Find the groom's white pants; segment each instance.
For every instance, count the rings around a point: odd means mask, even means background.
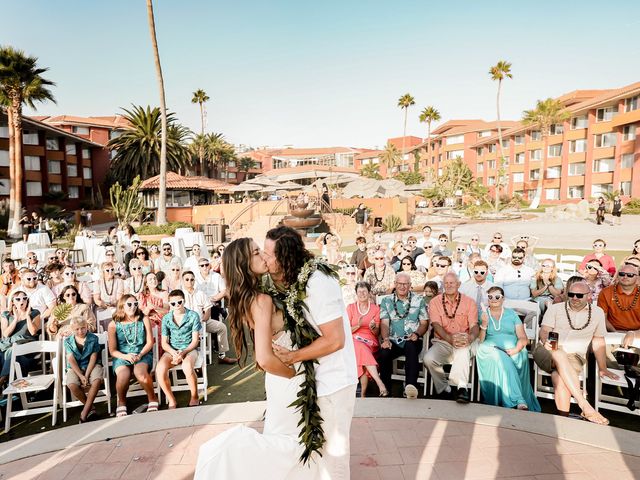
[[[354,409],[356,393],[356,384],[344,388],[332,394],[318,398],[318,403],[323,420],[323,426],[326,442],[322,451],[322,457],[321,478],[327,480],[350,479],[350,428]]]

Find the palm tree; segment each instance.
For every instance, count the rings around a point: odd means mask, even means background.
[[[419,121],[422,123],[427,123],[427,165],[431,158],[430,148],[431,146],[431,141],[430,137],[431,125],[432,122],[437,122],[441,120],[441,116],[439,112],[435,107],[431,106],[426,106],[422,111],[419,116]]]
[[[160,169],[158,207],[156,221],[156,225],[163,225],[167,223],[166,214],[166,186],[167,164],[167,125],[168,121],[166,107],[164,84],[156,35],[153,5],[152,0],[147,0],[147,8],[148,20],[157,79],[160,97],[161,138],[160,159]]]
[[[548,137],[550,134],[551,126],[555,124],[564,122],[570,117],[570,113],[566,111],[561,101],[551,98],[544,100],[538,100],[535,109],[523,111],[522,123],[527,126],[539,126],[543,140],[543,149],[542,162],[536,195],[539,199],[541,198],[546,169],[548,141]]]
[[[511,71],[512,63],[501,60],[495,65],[490,68],[489,73],[493,81],[497,81],[498,85],[496,101],[497,115],[497,122],[499,146],[500,168],[502,170],[504,163],[504,159],[502,143],[502,133],[500,121],[500,97],[502,81],[506,78],[513,78]],[[495,198],[496,199],[495,206],[497,212],[499,205],[499,184],[498,175],[496,175]]]
[[[201,120],[201,134],[204,134],[204,103],[210,100],[210,98],[203,89],[199,89],[193,92],[193,96],[191,100],[192,103],[198,103],[200,108]]]
[[[399,98],[397,106],[404,110],[405,115],[404,118],[404,126],[402,144],[402,152],[401,150],[402,158],[402,164],[404,167],[404,157],[405,151],[406,129],[408,108],[415,104],[414,97],[407,93]]]
[[[42,77],[42,73],[48,72],[48,68],[38,68],[37,63],[37,57],[29,57],[23,52],[9,46],[0,48],[0,105],[5,105],[8,111],[10,171],[10,212],[8,230],[11,236],[20,236],[19,222],[22,215],[22,188],[23,178],[22,155],[22,111],[24,103],[35,110],[35,102],[55,101],[52,93],[48,87],[56,85],[54,83]]]
[[[394,144],[388,143],[385,148],[383,152],[379,156],[381,162],[386,165],[387,169],[387,177],[390,177],[389,173],[394,169],[401,157],[400,152]]]
[[[117,179],[122,185],[130,185],[134,178],[139,175],[143,180],[161,174],[162,125],[160,108],[133,106],[131,110],[123,109],[125,113],[124,118],[132,125],[119,136],[108,142],[107,148],[117,151],[111,163],[111,176]],[[190,131],[176,122],[173,113],[168,113],[167,118],[169,125],[167,129],[166,156],[165,167],[176,172],[184,171],[188,165],[189,153],[186,141]]]
[[[200,175],[205,176],[205,159],[207,154],[208,148],[208,135],[203,133],[193,135],[192,141],[189,145],[189,149],[193,158],[192,165],[195,165],[196,161],[199,161],[200,169]]]
[[[363,166],[360,170],[360,175],[364,177],[369,178],[380,180],[383,179],[379,172],[379,165],[371,163]]]
[[[258,167],[256,162],[253,158],[246,156],[242,156],[238,161],[238,170],[245,173],[244,180],[247,180],[249,170]]]

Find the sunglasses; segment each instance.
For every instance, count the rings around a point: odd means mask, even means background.
[[[134,302],[126,302],[127,307],[131,308],[136,307],[138,307],[138,302],[136,301]]]
[[[499,294],[488,294],[488,296],[487,296],[489,300],[499,300],[503,298],[503,295]]]
[[[517,260],[523,260],[524,258],[524,256],[512,256],[512,259]]]
[[[374,257],[374,260],[384,260],[384,257]]]
[[[103,272],[109,273],[114,272],[114,269],[112,268],[108,268],[103,270],[105,271]]]
[[[411,266],[411,263],[405,262],[403,262],[402,265],[405,266]]]
[[[433,246],[431,245],[425,245],[425,247],[423,248],[428,249],[433,249]]]
[[[477,238],[472,238],[471,241],[476,241],[476,242],[480,240]]]
[[[637,274],[629,272],[618,272],[618,276],[622,278],[626,277],[631,278],[632,278],[638,275]]]
[[[500,236],[494,236],[493,239],[498,240],[502,240],[502,237]]]
[[[163,248],[163,251],[170,251],[173,249],[169,248]]]
[[[37,260],[37,256],[30,256],[26,258],[30,259],[28,260]]]
[[[130,267],[130,270],[134,271],[141,270],[141,267]]]
[[[440,264],[436,264],[436,267],[439,268],[445,268],[449,266],[448,264],[443,264],[445,265]]]
[[[198,266],[202,268],[206,267],[208,267],[211,265],[208,263],[204,263],[206,264],[201,264]]]
[[[586,265],[586,269],[591,270],[596,270],[596,267],[592,265]]]
[[[184,278],[183,280],[186,282],[194,282],[195,280],[195,278]]]
[[[466,249],[461,247],[459,247],[455,249],[457,250],[455,251],[460,252],[465,252]]]
[[[72,293],[65,294],[64,297],[65,298],[73,298],[77,297],[77,294],[72,292]]]
[[[185,302],[182,300],[177,300],[179,301],[174,301],[170,302],[170,305],[173,307],[180,306]]]
[[[30,282],[31,281],[36,281],[37,279],[37,277],[25,277],[25,280]]]
[[[486,271],[482,271],[474,270],[474,274],[479,275],[484,275],[488,272]]]
[[[173,269],[172,267],[171,271],[175,272],[179,272],[181,270],[179,269]]]
[[[14,297],[13,300],[17,302],[23,302],[28,300],[28,297]]]
[[[144,256],[145,254],[145,252],[138,252],[137,251],[136,256]]]
[[[573,292],[568,292],[567,294],[568,298],[576,298],[580,299],[584,298],[587,294],[583,293]]]
[[[70,277],[75,275],[75,272],[71,271],[66,271],[68,272],[64,272],[65,277],[66,276],[69,276]]]
[[[346,272],[346,275],[354,275],[357,273],[353,272]]]
[[[226,248],[222,246],[218,248],[218,251],[224,250]]]
[[[113,252],[110,252],[106,253],[106,256],[115,256],[115,253]]]
[[[593,244],[593,247],[596,248],[604,248],[605,245],[601,244]]]

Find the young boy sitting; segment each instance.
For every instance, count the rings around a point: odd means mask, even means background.
[[[167,397],[169,409],[176,408],[176,400],[171,388],[169,377],[169,369],[180,364],[188,383],[191,396],[188,406],[195,406],[199,404],[197,389],[197,377],[195,371],[195,363],[198,357],[199,333],[202,328],[200,317],[195,311],[185,308],[184,293],[180,290],[172,290],[169,295],[170,312],[165,315],[162,320],[162,345],[164,352],[156,367],[156,376],[163,391]]]
[[[83,423],[96,413],[92,404],[102,384],[103,376],[103,367],[100,363],[100,354],[101,348],[98,338],[95,334],[88,332],[88,326],[86,320],[82,317],[74,317],[69,320],[73,335],[67,336],[64,342],[65,350],[67,354],[67,385],[74,397],[84,404],[79,423]],[[89,392],[84,394],[87,387]]]

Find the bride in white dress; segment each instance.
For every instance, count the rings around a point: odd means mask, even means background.
[[[246,356],[247,344],[245,326],[253,330],[256,363],[265,371],[265,384],[267,403],[263,434],[243,425],[232,428],[208,441],[200,447],[194,480],[227,479],[231,480],[263,478],[312,480],[319,477],[319,466],[323,459],[316,454],[304,466],[299,460],[304,448],[298,440],[300,413],[290,406],[295,399],[304,375],[296,375],[296,370],[285,365],[273,354],[272,345],[276,344],[291,349],[292,343],[288,332],[283,331],[284,324],[281,312],[276,312],[270,296],[259,292],[260,277],[267,272],[267,266],[261,250],[251,238],[240,238],[232,242],[226,247],[223,258],[223,267],[227,288],[229,311],[228,319],[237,353],[241,359]]]

